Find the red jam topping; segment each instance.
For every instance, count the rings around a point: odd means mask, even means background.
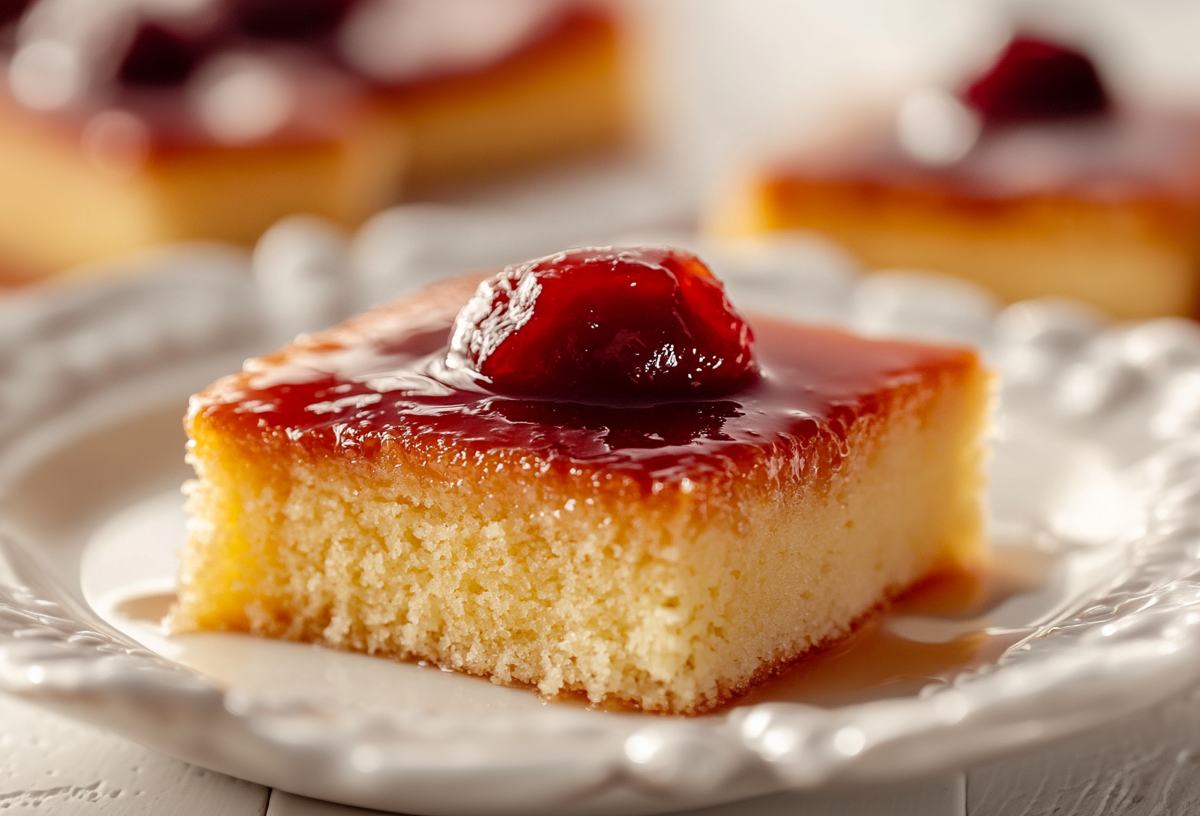
[[[7,26],[16,22],[33,0],[0,0],[0,27]]]
[[[971,84],[964,94],[965,101],[982,115],[987,124],[997,125],[1103,114],[1109,108],[1109,100],[1094,64],[1082,53],[1053,43],[1030,37],[1014,38],[990,70]]]
[[[286,455],[337,456],[349,462],[372,462],[401,456],[407,467],[427,468],[430,474],[449,474],[466,461],[525,480],[553,473],[564,479],[628,485],[651,495],[667,481],[714,479],[725,485],[743,484],[747,478],[783,479],[824,474],[844,456],[852,429],[887,415],[895,404],[959,378],[975,366],[974,354],[966,349],[864,339],[836,330],[760,318],[754,320],[755,354],[762,373],[737,391],[721,397],[689,395],[656,401],[630,400],[623,403],[507,395],[483,388],[468,373],[445,366],[455,318],[478,281],[447,281],[409,301],[401,301],[359,319],[349,326],[309,337],[280,353],[250,361],[244,372],[221,381],[192,401],[193,420],[214,424],[245,444]]]
[[[180,30],[153,23],[144,23],[138,28],[118,68],[117,76],[123,84],[133,86],[164,86],[180,84],[186,80],[203,56],[205,45],[201,38],[188,36]]]
[[[735,392],[758,377],[751,329],[726,298],[722,285],[695,255],[670,247],[610,248],[577,249],[510,267],[483,284],[457,317],[449,357],[449,367],[471,371],[489,390],[506,395],[609,402],[621,402],[721,396]]]

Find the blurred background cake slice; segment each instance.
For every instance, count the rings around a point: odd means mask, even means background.
[[[0,209],[0,281],[12,282],[164,242],[210,238],[250,244],[273,221],[292,212],[314,213],[349,227],[396,199],[410,180],[424,187],[494,173],[611,144],[622,129],[617,25],[610,11],[552,0],[258,0],[37,0],[9,8],[5,83],[0,83],[0,175],[7,183]]]
[[[429,2],[421,6],[392,2],[379,5],[393,11],[394,18],[377,26],[364,12],[360,29],[378,40],[378,65],[359,57],[360,70],[379,81],[373,99],[406,147],[405,188],[417,193],[448,182],[460,182],[602,148],[619,140],[625,124],[620,37],[613,13],[597,6],[556,7],[555,3],[482,0],[461,0],[447,4]],[[479,52],[473,56],[452,47],[466,29],[491,36],[475,45]],[[347,54],[365,54],[372,48],[348,36]],[[413,18],[417,10],[436,19],[417,27]],[[407,54],[414,52],[433,61],[429,69]],[[512,49],[511,40],[525,38],[520,48]],[[452,58],[436,57],[443,45]],[[394,62],[386,58],[392,55],[408,57]],[[466,61],[456,68],[453,57]]]
[[[956,95],[930,88],[907,96],[888,120],[810,152],[766,167],[740,182],[714,209],[714,229],[732,235],[791,229],[819,230],[842,243],[869,267],[905,267],[953,273],[975,280],[1010,300],[1049,295],[1071,295],[1125,318],[1194,313],[1200,281],[1200,117],[1143,108],[1115,101],[1095,66],[1082,52],[1044,39],[1018,35],[1010,41],[991,67]]]

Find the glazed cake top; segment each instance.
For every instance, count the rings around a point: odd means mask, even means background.
[[[846,456],[847,435],[856,423],[885,418],[895,401],[933,393],[977,370],[976,354],[970,349],[861,338],[835,329],[804,326],[763,318],[752,320],[761,377],[748,387],[715,399],[662,399],[649,404],[591,404],[499,395],[457,378],[443,366],[454,318],[482,278],[473,276],[448,281],[317,334],[302,337],[280,351],[248,361],[243,371],[217,382],[193,398],[187,424],[194,438],[204,427],[268,456],[301,454],[367,464],[402,462],[444,468],[472,463],[512,470],[556,471],[574,476],[618,473],[649,491],[662,484],[701,479],[756,463],[792,470],[791,477],[802,478]]]
[[[944,166],[923,164],[906,155],[891,131],[875,134],[836,149],[787,161],[770,174],[773,179],[786,180],[790,177],[928,189],[949,195],[985,199],[1001,199],[1063,195],[1095,200],[1170,199],[1194,202],[1200,199],[1200,118],[1177,114],[1140,113],[1104,118],[1024,124],[984,132],[964,158]]]
[[[62,131],[83,131],[86,138],[149,140],[151,148],[305,142],[334,138],[376,98],[435,94],[498,64],[533,57],[560,39],[573,48],[574,40],[610,23],[601,13],[566,0],[415,0],[401,4],[355,0],[200,0],[183,4],[137,0],[83,4],[72,0],[21,0],[0,11],[0,60],[8,79],[0,82],[0,99],[14,112],[34,113]],[[47,67],[42,53],[49,45],[70,55],[72,69]]]
[[[969,199],[1013,199],[1027,197],[1075,197],[1098,201],[1164,200],[1200,201],[1200,118],[1185,113],[1147,110],[1137,105],[1116,105],[1095,64],[1082,50],[1035,36],[1018,34],[1011,39],[992,65],[960,91],[957,103],[943,93],[909,100],[884,133],[871,133],[856,144],[839,146],[826,154],[808,157],[780,174],[842,180],[863,185],[880,184]],[[942,141],[951,130],[956,146],[948,154]]]

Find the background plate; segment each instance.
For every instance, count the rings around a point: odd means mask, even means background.
[[[993,610],[989,626],[1021,633],[993,664],[840,706],[763,702],[692,720],[595,712],[434,670],[301,646],[214,635],[167,639],[156,627],[182,532],[177,486],[187,477],[180,420],[187,395],[306,320],[324,320],[298,279],[318,292],[333,280],[361,281],[362,258],[391,247],[337,246],[317,227],[293,223],[270,267],[215,249],[195,248],[147,263],[158,270],[114,284],[29,295],[1,336],[0,509],[4,522],[0,595],[0,689],[102,725],[181,759],[292,792],[380,809],[422,813],[651,813],[724,801],[775,790],[904,777],[962,765],[1109,720],[1183,689],[1200,675],[1200,582],[1192,572],[1200,540],[1200,390],[1200,336],[1186,320],[1111,327],[1073,304],[1041,301],[1000,309],[977,289],[932,276],[896,272],[858,278],[834,250],[802,235],[766,243],[710,246],[703,250],[741,305],[843,324],[871,333],[949,338],[978,344],[1004,375],[991,493],[993,541],[1004,551],[1036,549],[1052,564],[1043,584]],[[402,291],[430,273],[396,268],[391,287],[374,286]],[[396,229],[390,240],[421,241]]]

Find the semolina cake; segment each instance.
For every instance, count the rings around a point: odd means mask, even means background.
[[[220,0],[93,2],[89,0],[24,0],[0,5],[0,173],[8,193],[0,202],[0,284],[13,283],[166,242],[214,239],[250,244],[273,222],[295,212],[314,214],[351,228],[414,188],[456,183],[613,146],[623,130],[623,85],[618,17],[608,8],[565,0]]]
[[[845,634],[888,599],[930,574],[972,566],[981,556],[982,433],[989,399],[989,376],[970,349],[866,339],[836,330],[740,316],[699,259],[677,250],[591,248],[510,267],[493,279],[453,279],[262,356],[193,397],[186,422],[196,479],[189,487],[190,532],[170,624],[174,632],[243,632],[404,659],[417,659],[553,696],[581,692],[591,701],[681,715],[708,712],[810,650]]]
[[[886,127],[872,125],[834,143],[765,164],[740,178],[716,200],[710,221],[715,233],[744,236],[793,229],[817,231],[841,243],[868,267],[925,269],[967,277],[1011,301],[1053,295],[1077,298],[1124,319],[1195,314],[1200,302],[1200,119],[1193,113],[1149,109],[1112,100],[1085,54],[1051,43],[1020,36],[1012,41],[993,67],[956,98],[942,91],[917,93],[903,102]]]

